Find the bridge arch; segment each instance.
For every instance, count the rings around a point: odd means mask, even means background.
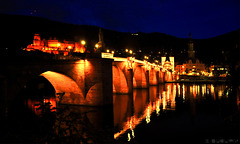
[[[134,70],[133,73],[134,71],[133,78],[133,88],[147,88],[148,86],[148,84],[146,76],[146,71],[141,66],[137,66],[137,68],[136,66]]]
[[[77,84],[73,79],[63,74],[51,71],[47,71],[41,74],[40,75],[46,78],[53,86],[55,90],[56,94],[59,93],[65,93],[63,96],[61,103],[66,104],[81,104],[84,100],[84,96],[82,91]]]
[[[118,93],[122,94],[130,92],[129,91],[127,81],[125,76],[123,72],[116,66],[112,66],[113,83],[113,93]]]

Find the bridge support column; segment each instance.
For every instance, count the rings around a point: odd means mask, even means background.
[[[147,70],[146,73],[146,88],[150,87],[149,86],[149,70]]]
[[[85,96],[88,102],[89,103],[85,105],[103,106],[101,105],[111,105],[113,104],[113,100],[112,96],[113,92],[112,77],[112,60],[104,59],[89,59],[89,60],[85,62],[84,72],[85,74]]]
[[[159,82],[160,84],[164,83],[164,72],[160,71],[158,72],[159,74],[158,73],[159,78]]]
[[[149,85],[158,85],[158,78],[159,80],[158,76],[158,72],[154,70],[156,69],[152,68],[149,73]]]
[[[133,93],[133,69],[128,69],[128,71],[126,73],[126,78],[128,86],[128,93],[131,94]]]

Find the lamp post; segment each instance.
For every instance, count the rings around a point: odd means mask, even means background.
[[[82,40],[81,40],[80,44],[81,43],[80,49],[80,53],[84,53],[86,51],[85,44],[86,46],[86,41]]]
[[[131,54],[132,56],[133,51],[131,50],[129,50],[129,54]]]
[[[81,42],[81,46],[82,44],[84,46],[86,43],[86,41],[82,40]]]

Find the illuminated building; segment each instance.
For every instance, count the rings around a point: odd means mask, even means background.
[[[229,67],[227,66],[217,65],[213,65],[209,67],[209,71],[211,75],[222,77],[227,77],[225,76],[229,75]]]
[[[48,53],[59,54],[67,55],[71,52],[76,52],[83,53],[87,50],[86,49],[84,46],[77,42],[67,41],[64,40],[62,43],[55,39],[51,40],[53,39],[45,40],[44,38],[42,41],[39,34],[35,34],[34,37],[33,44],[28,45],[24,50],[29,51],[40,51]]]
[[[170,57],[163,56],[165,57],[161,57],[161,64],[163,69],[165,70],[169,70],[174,71],[174,57],[172,56],[168,56]],[[168,58],[170,59],[167,59]]]
[[[202,72],[206,72],[205,64],[202,63],[197,59],[195,57],[194,45],[191,37],[191,32],[189,35],[188,52],[188,58],[186,62],[181,65],[177,65],[175,68],[175,72],[179,74],[198,75]]]

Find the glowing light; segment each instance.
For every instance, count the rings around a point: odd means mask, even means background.
[[[62,45],[59,43],[56,45],[59,47]]]
[[[223,91],[221,90],[218,91],[218,96],[221,97],[223,95]]]
[[[87,44],[86,43],[86,41],[82,40],[81,43],[83,45]]]
[[[180,96],[180,85],[178,85],[178,96]]]
[[[130,133],[128,133],[128,141],[132,140],[131,139]]]
[[[111,51],[112,54],[114,54],[114,51]]]
[[[160,114],[160,101],[159,99],[156,103],[156,113],[158,117]]]
[[[135,138],[134,131],[132,128],[132,137]]]
[[[131,50],[128,52],[131,54],[134,52]]]
[[[111,51],[108,49],[105,51],[108,53]]]
[[[148,106],[147,109],[146,122],[147,124],[151,121],[150,118],[151,115],[150,106]]]
[[[183,87],[183,100],[185,100],[185,86],[183,84],[182,89]]]
[[[72,45],[71,47],[69,44],[68,49],[72,49]]]
[[[95,44],[95,47],[98,48],[100,46],[97,44]]]
[[[128,52],[130,50],[126,49],[125,48],[125,52]]]
[[[108,53],[102,52],[101,55],[102,58],[113,58],[113,54],[112,53]]]

